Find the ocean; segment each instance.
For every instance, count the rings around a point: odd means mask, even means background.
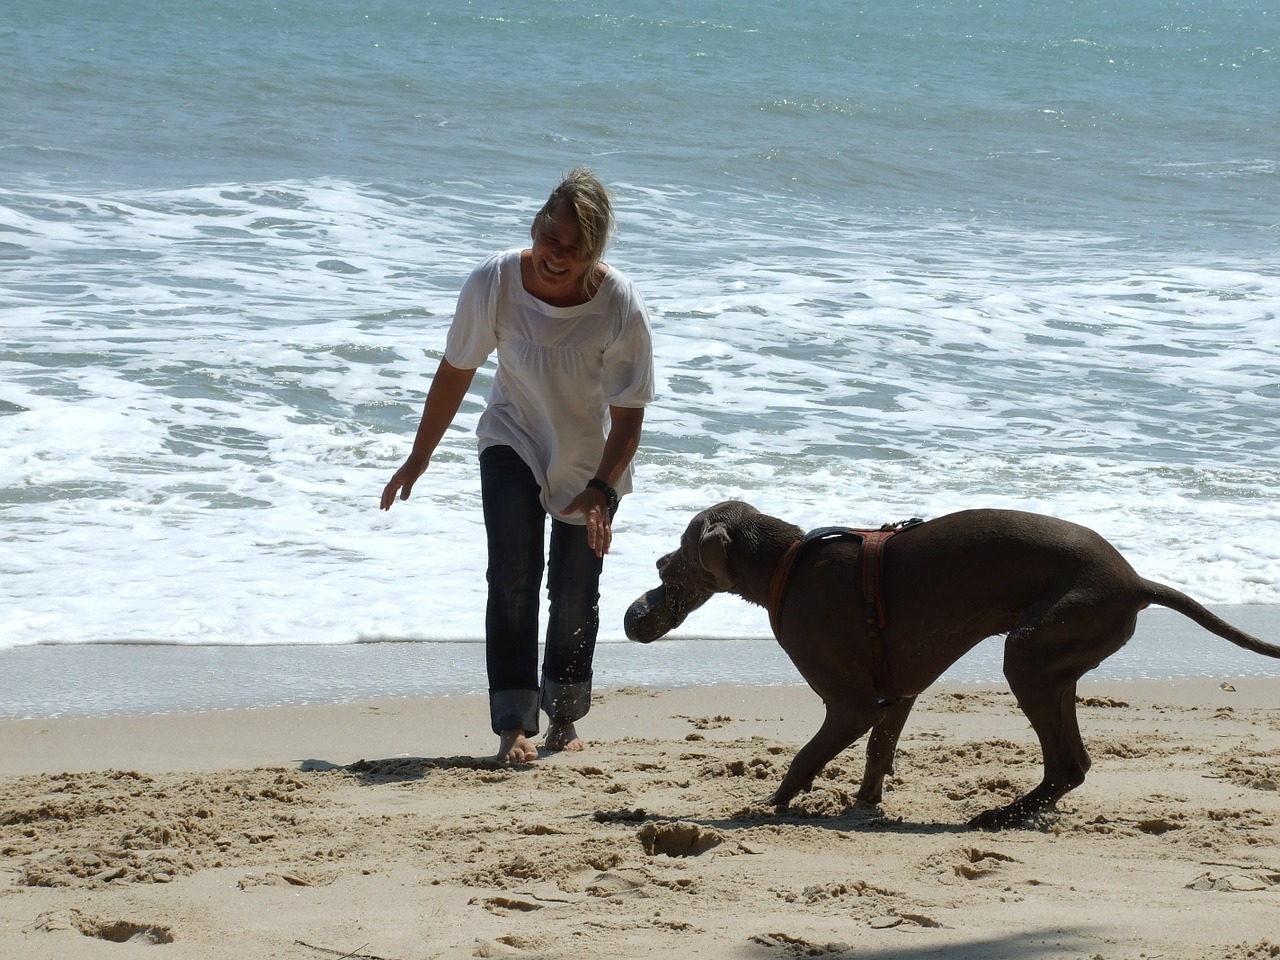
[[[433,675],[406,693],[483,690],[484,545],[473,432],[493,370],[486,367],[411,500],[381,514],[379,492],[407,451],[463,278],[485,254],[526,244],[531,217],[564,172],[585,163],[614,189],[620,227],[606,259],[640,286],[653,322],[659,385],[604,575],[598,684],[656,683],[651,654],[624,641],[621,616],[695,512],[722,499],[743,499],[802,526],[866,525],[984,505],[1043,511],[1091,526],[1114,542],[1139,571],[1218,607],[1275,613],[1280,588],[1280,12],[1270,0],[956,0],[934,3],[696,2],[335,2],[0,0],[0,448],[0,673],[29,678],[0,715],[157,708],[107,690],[101,659],[121,649],[142,690],[149,664],[180,661],[222,689],[210,702],[278,702],[318,657],[359,675],[361,656],[394,662],[357,693],[320,670],[306,689],[310,698],[370,695],[406,675]],[[759,609],[725,596],[696,613],[669,643],[723,682],[796,682]],[[1277,664],[1209,639],[1210,657],[1171,650],[1097,675],[1280,673]],[[88,684],[50,685],[32,657],[52,657]],[[975,679],[999,678],[998,639],[974,670]]]

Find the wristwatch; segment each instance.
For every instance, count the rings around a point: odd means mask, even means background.
[[[594,477],[587,482],[586,487],[600,492],[605,496],[608,508],[611,512],[617,509],[619,498],[617,492],[614,488],[599,478]]]

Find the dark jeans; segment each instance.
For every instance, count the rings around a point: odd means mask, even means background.
[[[591,692],[592,664],[599,622],[599,580],[603,563],[588,546],[585,526],[551,518],[550,551],[544,563],[544,545],[547,514],[539,500],[540,488],[531,470],[511,447],[489,447],[480,454],[481,491],[488,549],[486,628],[486,655],[493,732],[520,728],[530,737],[538,732],[540,706],[553,722],[574,722],[589,711]],[[541,678],[538,671],[540,597],[544,568],[547,573],[549,617]]]

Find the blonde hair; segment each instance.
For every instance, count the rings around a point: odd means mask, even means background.
[[[607,189],[591,170],[584,166],[579,166],[570,172],[551,193],[546,202],[534,217],[532,232],[537,235],[563,209],[571,214],[578,226],[581,253],[591,262],[586,275],[588,279],[594,276],[596,266],[602,260],[605,249],[615,228],[611,199]]]

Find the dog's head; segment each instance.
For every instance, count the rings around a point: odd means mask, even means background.
[[[738,501],[728,501],[702,511],[687,526],[678,549],[658,560],[656,564],[661,584],[633,602],[624,616],[624,628],[629,640],[648,643],[660,638],[680,625],[692,611],[701,606],[716,593],[734,591],[735,583],[730,558],[730,551],[743,526],[743,522],[760,515],[752,506]]]

